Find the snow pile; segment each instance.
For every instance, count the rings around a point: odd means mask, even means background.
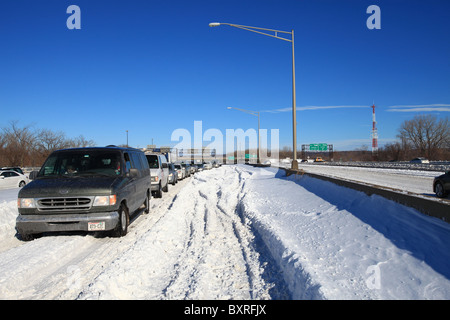
[[[448,250],[450,239],[450,226],[444,222],[423,215],[414,210],[377,196],[368,196],[363,193],[338,186],[328,182],[307,177],[292,176],[285,178],[275,169],[259,169],[246,184],[246,195],[244,199],[244,210],[253,222],[254,228],[262,237],[282,269],[294,299],[448,299],[450,295],[450,254]]]
[[[0,203],[0,244],[14,237],[16,233],[15,226],[16,219],[18,214],[17,203],[17,195],[20,188],[12,188],[14,189],[1,190]]]

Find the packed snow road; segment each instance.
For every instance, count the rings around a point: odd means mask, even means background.
[[[232,165],[202,172],[174,186],[160,199],[152,199],[150,215],[136,213],[125,238],[98,237],[84,234],[47,235],[30,242],[23,242],[15,238],[14,222],[17,212],[15,200],[17,189],[0,193],[0,299],[450,299],[450,293],[450,229],[449,224],[421,214],[414,210],[377,196],[370,196],[323,181],[304,176],[283,177],[283,172],[273,168],[254,168],[243,165]]]

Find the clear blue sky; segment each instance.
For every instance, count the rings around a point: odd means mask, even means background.
[[[325,142],[334,143],[336,150],[351,150],[364,144],[370,146],[372,118],[370,105],[375,101],[380,144],[394,140],[401,123],[419,113],[430,113],[440,117],[448,117],[450,110],[450,0],[391,0],[387,1],[343,0],[224,0],[192,1],[134,0],[125,1],[81,0],[18,0],[0,2],[0,127],[8,126],[10,121],[18,120],[19,124],[65,132],[68,137],[83,136],[101,145],[126,143],[126,130],[129,130],[129,145],[142,148],[153,142],[158,145],[175,145],[170,136],[175,129],[184,128],[193,133],[194,121],[202,121],[204,131],[213,127],[220,130],[257,128],[257,118],[234,110],[227,110],[228,106],[269,112],[261,112],[261,128],[280,130],[280,146],[292,146],[292,115],[290,111],[292,104],[291,48],[290,43],[227,26],[209,28],[209,22],[224,22],[289,31],[295,29],[298,148],[303,144]],[[381,8],[381,30],[370,30],[366,27],[367,7],[374,4]],[[81,30],[69,30],[66,25],[68,5],[77,4],[81,10]]]

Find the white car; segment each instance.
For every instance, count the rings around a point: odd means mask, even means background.
[[[210,162],[205,162],[203,166],[204,168],[204,170],[209,170],[213,168],[212,163]]]
[[[162,191],[168,192],[169,176],[169,172],[167,158],[161,154],[157,154],[145,153],[149,165],[151,176],[151,189],[157,199],[162,197]]]
[[[26,185],[29,181],[29,179],[24,175],[18,172],[10,170],[6,170],[4,171],[0,171],[0,189],[13,188],[22,187]]]
[[[185,170],[181,165],[181,163],[180,165],[179,163],[174,165],[176,170],[177,170],[178,175],[178,179],[181,180],[185,178],[186,174],[185,175]]]

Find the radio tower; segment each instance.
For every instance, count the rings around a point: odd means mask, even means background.
[[[376,158],[378,153],[378,137],[376,125],[375,110],[375,106],[373,103],[372,107],[373,111],[373,116],[372,114],[373,119],[372,136],[372,154],[374,158]]]

